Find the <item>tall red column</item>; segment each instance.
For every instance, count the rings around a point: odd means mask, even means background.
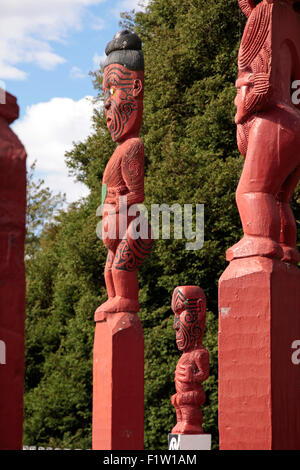
[[[294,351],[293,344],[295,340],[300,340],[300,270],[295,266],[262,257],[254,257],[246,261],[244,259],[232,261],[220,279],[219,302],[220,309],[219,326],[219,415],[220,449],[243,450],[300,449],[300,365],[295,364],[292,359]]]
[[[144,445],[144,341],[142,325],[137,315],[133,314],[120,312],[113,315],[96,315],[96,325],[94,345],[93,402],[93,450],[142,450]]]
[[[296,246],[297,231],[294,217],[289,203],[300,176],[300,104],[291,93],[291,89],[300,78],[300,16],[293,0],[263,0],[257,4],[251,0],[239,0],[240,7],[248,18],[242,40],[238,58],[239,74],[236,84],[238,91],[235,103],[237,107],[236,117],[238,146],[246,161],[236,193],[236,198],[244,233],[243,239],[227,251],[227,260],[231,262],[219,281],[219,419],[220,449],[225,450],[300,450],[300,365],[294,360],[295,348],[300,339],[300,272],[297,266],[300,259]]]
[[[25,233],[26,191],[26,154],[23,146],[8,125],[18,118],[19,110],[16,99],[6,92],[6,104],[0,104],[0,450],[7,450],[22,449],[23,414],[24,358],[25,291],[24,241]]]

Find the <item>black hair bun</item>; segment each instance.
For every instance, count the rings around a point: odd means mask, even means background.
[[[134,33],[126,29],[124,29],[115,34],[114,38],[107,44],[105,51],[107,57],[104,64],[104,67],[116,63],[122,65],[130,70],[143,71],[144,69],[144,59],[142,49],[142,43],[140,38]]]
[[[139,37],[134,33],[128,30],[124,29],[116,33],[112,41],[107,44],[105,51],[106,55],[110,55],[109,54],[114,51],[125,50],[135,50],[137,51],[142,50],[142,43]]]

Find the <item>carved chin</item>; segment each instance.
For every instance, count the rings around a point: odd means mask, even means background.
[[[184,350],[186,346],[185,345],[183,340],[176,340],[176,343],[179,350]]]
[[[120,119],[117,123],[113,120],[108,124],[108,129],[111,135],[112,139],[116,142],[121,140],[128,135],[131,131],[132,126],[131,123],[126,123],[124,124]]]
[[[110,125],[108,128],[109,131],[111,135],[111,137],[113,141],[117,141],[117,140],[122,137],[119,135],[117,136],[113,125]]]
[[[176,336],[176,343],[179,350],[183,351],[187,349],[190,345],[190,339],[189,335],[185,332],[179,331]]]

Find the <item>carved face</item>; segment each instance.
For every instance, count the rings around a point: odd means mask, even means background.
[[[186,286],[188,287],[176,288],[173,294],[172,304],[172,308],[174,312],[174,328],[176,332],[176,341],[178,349],[182,351],[187,351],[194,346],[197,341],[201,343],[203,336],[205,324],[205,297],[203,291],[196,287],[190,286]],[[199,292],[187,291],[189,289],[199,289],[202,296],[199,296]]]
[[[125,139],[138,136],[142,120],[143,104],[143,83],[144,73],[140,71],[131,71],[118,64],[111,64],[105,68],[103,80],[104,100],[105,113],[107,122],[108,129],[114,142],[121,142]]]

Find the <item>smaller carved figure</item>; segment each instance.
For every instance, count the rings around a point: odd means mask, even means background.
[[[176,341],[178,349],[183,352],[181,357],[178,362],[175,373],[175,384],[177,393],[172,396],[171,401],[176,410],[177,422],[176,426],[172,430],[172,434],[203,434],[203,430],[202,426],[203,418],[201,407],[205,401],[205,393],[202,387],[202,383],[209,377],[209,354],[202,344],[206,319],[206,298],[202,288],[195,286],[184,286],[175,288],[172,299],[172,309],[175,315],[174,324],[174,328],[176,332]]]

